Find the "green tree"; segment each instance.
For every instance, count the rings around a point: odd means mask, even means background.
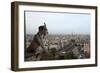
[[[74,56],[73,52],[66,52],[64,56],[64,59],[73,59],[74,57]]]

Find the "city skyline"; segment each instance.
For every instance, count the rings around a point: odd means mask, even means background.
[[[91,21],[90,17],[90,14],[85,14],[79,13],[75,14],[77,13],[59,13],[55,12],[57,13],[53,12],[54,13],[48,12],[39,12],[29,11],[25,11],[25,20],[26,30],[26,34],[36,34],[38,31],[38,27],[42,25],[43,25],[44,21],[46,23],[48,30],[49,34],[90,34],[90,19]]]

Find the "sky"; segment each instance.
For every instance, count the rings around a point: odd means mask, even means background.
[[[82,13],[67,13],[67,12],[65,13],[61,12],[63,13],[59,12],[61,13],[57,12],[47,12],[31,11],[25,11],[25,20],[26,30],[26,34],[36,34],[38,31],[38,27],[45,24],[43,23],[45,22],[48,29],[49,34],[70,34],[74,33],[79,34],[90,34],[90,28],[91,26],[90,27],[91,22],[90,24],[91,20],[91,16],[90,14]]]

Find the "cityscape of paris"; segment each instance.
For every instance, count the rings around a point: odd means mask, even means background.
[[[51,52],[51,55],[46,57],[45,55],[43,60],[56,60],[71,59],[83,59],[90,58],[90,35],[86,34],[77,34],[71,33],[73,34],[68,34],[64,35],[60,34],[52,35],[48,35],[47,45],[46,43],[45,47],[46,46],[48,51]],[[29,34],[27,34],[26,37],[26,41],[25,45],[26,43],[26,48],[29,46],[32,41],[32,40],[34,36],[35,35]],[[29,60],[34,61],[34,58],[32,57],[31,56]]]
[[[91,58],[91,50],[90,46],[91,38],[90,38],[91,36],[90,31],[91,33],[90,25],[91,17],[90,17],[91,15],[87,13],[77,13],[55,12],[39,11],[41,12],[35,11],[25,11],[25,30],[24,45],[25,49],[24,50],[24,61],[43,61],[60,60],[70,60],[83,59],[87,59]],[[45,41],[43,40],[43,36],[47,37],[46,38]],[[37,46],[39,48],[33,48]],[[42,50],[46,49],[45,50],[45,51]],[[41,42],[42,40],[42,44]]]

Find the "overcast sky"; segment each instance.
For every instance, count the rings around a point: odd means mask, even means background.
[[[61,13],[43,12],[29,11],[25,11],[25,21],[26,29],[26,33],[32,34],[36,34],[38,30],[38,27],[42,25],[43,25],[44,21],[46,23],[48,30],[49,34],[68,34],[72,33],[83,34],[90,34],[90,25],[91,19],[90,14],[74,13]]]

